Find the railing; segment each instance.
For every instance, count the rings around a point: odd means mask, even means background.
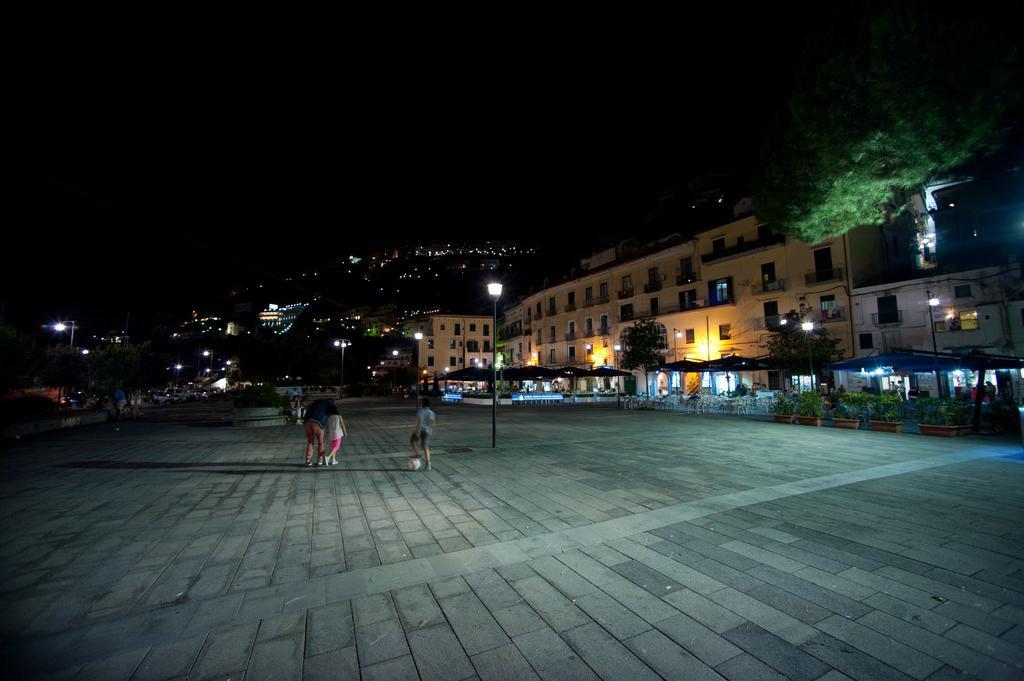
[[[547,311],[547,316],[555,316],[557,313],[557,308],[553,307],[549,307]]]
[[[565,340],[568,341],[572,341],[577,339],[577,335],[574,331],[573,333],[566,333],[565,336]]]
[[[895,311],[880,313],[872,313],[872,322],[877,326],[899,324],[903,322],[903,310],[895,310]]]
[[[576,305],[574,304],[567,304],[564,309],[565,312],[572,312],[576,310]]]
[[[644,288],[644,292],[649,293],[659,291],[662,289],[662,284],[660,281],[656,282],[652,282],[645,283]]]
[[[759,293],[767,293],[781,291],[785,291],[784,281],[781,279],[776,279],[769,281],[763,281],[760,286],[757,287]]]
[[[630,312],[631,313],[624,313],[619,316],[619,321],[624,322],[631,321],[638,317],[634,313]]]
[[[776,245],[785,243],[785,236],[781,234],[770,234],[766,236],[728,248],[701,255],[701,262],[707,263],[751,251]]]
[[[806,285],[813,285],[843,279],[842,268],[833,268],[829,269],[812,271],[805,274],[805,281]]]
[[[607,304],[610,300],[611,299],[607,296],[599,296],[597,300],[598,304]]]
[[[683,311],[694,310],[699,309],[705,306],[703,299],[695,299],[691,301],[689,300],[684,300],[682,304],[679,307],[679,311]]]
[[[606,326],[603,326],[598,328],[598,335],[601,336],[606,336],[610,335],[610,327]]]
[[[634,296],[634,289],[626,289],[618,291],[618,299],[625,299]]]
[[[595,302],[593,298],[587,298],[589,299],[585,299],[582,305],[583,308],[592,307],[595,303]]]
[[[845,307],[835,307],[827,310],[821,310],[820,321],[822,323],[827,323],[844,321],[846,318],[846,311]]]
[[[736,303],[735,298],[730,291],[730,294],[724,298],[712,299],[707,301],[706,306],[710,307],[726,305],[732,305]]]
[[[682,285],[689,284],[698,281],[697,275],[693,272],[685,272],[676,276],[676,285]]]

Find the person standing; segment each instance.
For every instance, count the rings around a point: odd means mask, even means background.
[[[425,397],[421,401],[421,406],[417,411],[417,422],[416,429],[411,438],[410,442],[413,452],[413,458],[418,458],[423,457],[423,470],[431,470],[430,460],[429,441],[436,419],[436,415],[429,407],[429,399]],[[417,447],[417,443],[422,449],[422,456]]]
[[[115,412],[114,416],[115,420],[120,420],[127,402],[125,394],[121,387],[116,387],[114,394],[114,400]]]
[[[312,460],[314,445],[318,454],[317,465],[325,465],[324,431],[327,425],[328,416],[339,413],[332,399],[319,399],[311,403],[305,411],[303,425],[307,440],[305,452],[305,461],[307,466],[313,466]]]
[[[344,421],[339,413],[328,415],[327,426],[327,435],[331,446],[326,458],[327,465],[337,465],[336,453],[340,449],[341,443],[341,439],[347,435],[347,432]]]

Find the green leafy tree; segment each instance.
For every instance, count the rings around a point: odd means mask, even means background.
[[[48,348],[45,353],[45,359],[40,372],[40,378],[44,384],[61,389],[79,387],[85,387],[89,380],[89,369],[87,356],[83,355],[80,349],[63,346]]]
[[[754,199],[758,215],[779,230],[813,244],[861,225],[882,224],[905,207],[906,192],[918,190],[926,181],[997,147],[1018,118],[1022,92],[1019,9],[1012,3],[953,12],[938,10],[931,2],[887,3],[852,3],[836,13],[832,26],[818,31],[806,52],[787,103],[773,123],[762,150],[761,177],[756,184]]]
[[[94,388],[104,394],[112,393],[118,387],[126,390],[136,388],[143,387],[143,346],[137,345],[128,346],[112,345],[105,345],[94,350],[89,354],[90,377]]]
[[[36,371],[40,368],[42,357],[42,352],[36,345],[32,337],[18,332],[13,326],[3,324],[0,328],[0,394],[13,389],[32,386]]]
[[[660,333],[654,321],[650,319],[644,319],[635,321],[633,326],[626,329],[623,336],[624,346],[621,357],[621,365],[628,370],[642,369],[646,374],[652,368],[662,363],[662,357],[659,351],[665,347]]]
[[[764,344],[771,359],[780,368],[792,374],[806,375],[809,370],[809,354],[817,375],[830,363],[842,359],[843,353],[839,347],[840,340],[830,334],[818,324],[810,333],[802,330],[800,317],[794,310],[785,315],[787,323],[781,326],[769,336]]]

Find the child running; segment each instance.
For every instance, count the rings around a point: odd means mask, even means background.
[[[333,413],[328,416],[326,433],[330,442],[330,449],[326,459],[327,465],[337,465],[336,455],[341,446],[341,439],[347,436],[347,431],[343,419],[339,413]]]

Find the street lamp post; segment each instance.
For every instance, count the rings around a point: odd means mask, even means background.
[[[418,405],[420,393],[420,375],[418,362],[420,358],[419,345],[424,336],[422,332],[418,331],[414,333],[415,345],[415,360],[413,364],[415,371],[415,381],[414,396],[416,404],[413,406],[418,410]]]
[[[941,397],[943,392],[939,375],[937,349],[937,345],[933,315],[933,308],[938,306],[941,303],[938,297],[933,296],[932,291],[926,291],[929,316],[929,324],[931,331],[931,335],[933,346],[933,353],[934,373],[936,384],[936,397]]]
[[[60,322],[53,325],[54,330],[61,332],[65,331],[70,325],[70,334],[69,347],[74,347],[74,334],[76,325],[76,321],[70,320],[66,322]]]
[[[496,343],[496,316],[497,302],[501,295],[503,287],[501,283],[491,283],[487,285],[488,293],[493,299],[492,336],[492,448],[496,448],[496,425],[497,387]]]
[[[344,364],[345,366],[344,358],[345,348],[351,345],[351,341],[347,339],[339,339],[334,341],[334,346],[341,349],[341,369],[340,374],[339,397],[340,400],[343,396],[344,376]]]
[[[808,352],[809,367],[810,373],[810,385],[812,392],[814,389],[814,373],[813,360],[810,342],[809,343],[810,333],[814,327],[814,323],[810,321],[806,321],[802,323],[801,327],[805,333],[805,340]]]
[[[399,350],[392,350],[393,364],[393,380],[392,389],[393,395],[397,384],[397,371]]]
[[[682,336],[682,332],[678,329],[674,328],[673,349],[673,360],[676,361],[678,360],[678,348],[677,350],[678,339]]]

